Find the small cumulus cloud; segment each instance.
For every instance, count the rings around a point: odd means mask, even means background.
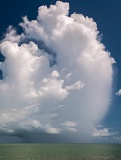
[[[114,135],[114,133],[109,131],[109,129],[108,128],[98,129],[94,128],[93,135],[93,137],[106,137]]]
[[[116,94],[117,96],[121,96],[121,90],[120,88]]]

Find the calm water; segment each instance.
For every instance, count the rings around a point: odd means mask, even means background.
[[[0,160],[121,160],[121,144],[1,144],[0,147]]]

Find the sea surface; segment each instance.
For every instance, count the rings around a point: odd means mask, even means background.
[[[0,147],[0,160],[121,160],[121,144],[1,144]]]

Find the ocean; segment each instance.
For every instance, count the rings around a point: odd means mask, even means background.
[[[25,144],[21,143],[23,144],[1,144],[0,147],[0,160],[121,160],[121,144],[29,144]]]

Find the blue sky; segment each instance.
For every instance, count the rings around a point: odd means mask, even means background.
[[[121,76],[120,78],[121,72],[121,60],[120,56],[121,52],[121,44],[120,46],[121,40],[120,31],[121,27],[121,23],[120,19],[121,15],[121,1],[119,0],[114,1],[114,0],[81,0],[76,1],[72,0],[65,0],[62,2],[69,2],[70,4],[70,11],[69,13],[71,14],[75,12],[91,18],[97,23],[98,30],[102,38],[101,42],[105,45],[106,49],[106,51],[110,52],[112,57],[115,59],[116,63],[113,68],[114,72],[113,77],[113,84],[112,99],[110,99],[110,108],[100,123],[99,130],[106,128],[111,132],[109,133],[116,133],[116,137],[117,135],[120,140],[115,142],[121,142],[121,127],[120,129],[121,121],[121,97],[116,95],[116,93],[121,87]],[[43,5],[47,5],[48,6],[51,4],[55,4],[56,1],[54,0],[49,1],[45,0],[36,0],[17,1],[13,0],[13,1],[2,0],[1,2],[0,17],[1,21],[0,26],[0,35],[2,40],[2,38],[4,33],[6,32],[6,28],[10,25],[14,26],[14,27],[18,28],[18,32],[21,32],[20,26],[19,28],[18,25],[22,20],[22,16],[23,16],[27,15],[29,20],[35,19],[37,15],[37,11],[39,6]],[[34,121],[37,126],[37,121]],[[72,122],[71,126],[75,125]],[[112,139],[111,139],[112,142],[116,140]]]

